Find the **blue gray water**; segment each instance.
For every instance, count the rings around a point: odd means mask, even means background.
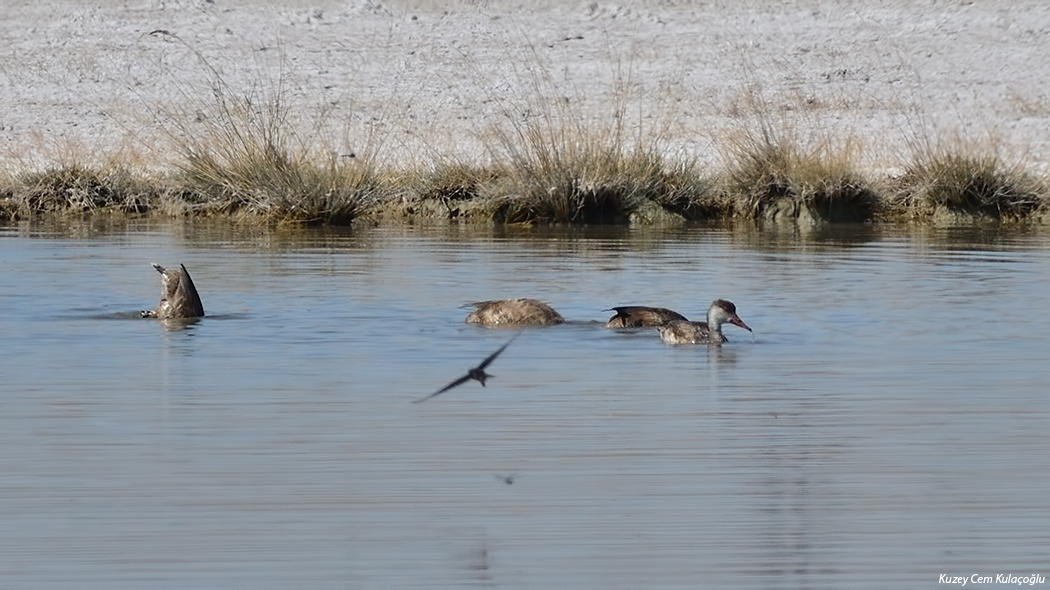
[[[1045,232],[847,227],[819,232],[703,227],[675,230],[446,228],[272,231],[197,224],[104,226],[88,223],[61,227],[8,226],[0,236],[0,587],[339,587],[838,588],[938,587],[939,575],[1050,574],[1050,242]],[[664,346],[652,330],[614,332],[601,327],[613,304],[659,304],[700,320],[709,301],[730,298],[755,335],[728,325],[723,348]],[[411,403],[464,373],[514,334],[463,324],[467,301],[513,296],[542,298],[570,320],[567,325],[527,330],[490,366],[488,387],[471,382],[419,405]],[[157,303],[161,282],[149,262],[187,265],[209,316],[187,326],[132,317]]]

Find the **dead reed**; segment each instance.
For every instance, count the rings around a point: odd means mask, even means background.
[[[957,145],[943,146],[921,152],[907,168],[905,172],[894,184],[889,210],[914,219],[944,218],[1005,221],[1016,221],[1025,219],[1040,211],[1045,211],[1050,203],[1050,193],[1046,181],[1028,172],[1020,164],[1006,164],[993,150],[981,152],[972,146]]]
[[[811,148],[800,142],[783,140],[770,132],[759,136],[749,135],[728,145],[730,161],[725,174],[725,189],[732,204],[732,214],[741,217],[757,219],[795,218],[804,213],[815,219],[831,222],[842,221],[863,221],[871,219],[877,205],[878,197],[870,182],[855,169],[851,161],[851,145],[837,146],[825,142]]]
[[[322,108],[304,130],[298,120],[293,122],[292,112],[286,101],[289,81],[286,77],[286,65],[282,61],[277,79],[260,78],[248,90],[236,91],[215,66],[195,49],[165,30],[154,33],[174,38],[198,59],[208,81],[209,99],[187,96],[191,109],[160,109],[155,116],[165,126],[178,154],[173,181],[190,211],[253,216],[266,221],[316,222],[338,224],[352,222],[364,209],[375,201],[382,188],[381,176],[376,169],[373,149],[361,153],[341,153],[327,142],[328,120]]]
[[[753,81],[741,93],[734,113],[738,119],[736,126],[717,138],[723,162],[722,185],[728,204],[727,214],[748,219],[778,221],[804,218],[812,222],[865,221],[872,219],[880,199],[871,181],[858,171],[856,164],[861,154],[862,144],[852,135],[837,136],[808,119],[805,98],[797,97],[797,108],[786,111],[777,108],[763,93],[761,85]]]
[[[683,163],[669,163],[663,155],[666,126],[644,124],[641,117],[632,116],[634,100],[629,61],[613,72],[611,99],[606,107],[591,108],[585,93],[557,80],[549,67],[531,46],[530,66],[527,70],[529,95],[524,101],[517,97],[503,98],[503,119],[487,130],[483,139],[502,185],[494,218],[507,222],[625,223],[644,205],[655,204],[692,212],[689,201],[708,186],[694,165]]]
[[[141,214],[149,211],[157,193],[157,188],[141,174],[119,164],[96,166],[73,163],[53,166],[40,171],[19,172],[9,176],[3,183],[4,188],[0,189],[0,213],[12,219],[29,217],[42,214],[47,215],[87,214],[101,212],[116,212],[126,214]]]
[[[631,223],[673,218],[679,220],[722,218],[820,223],[943,218],[1006,221],[1047,218],[1050,196],[1047,180],[1017,165],[1006,165],[996,152],[950,142],[938,149],[917,149],[898,178],[872,180],[857,170],[861,142],[776,120],[773,110],[755,93],[738,129],[715,137],[724,164],[721,170],[704,169],[693,156],[667,157],[667,131],[674,119],[647,126],[636,113],[629,68],[615,74],[609,100],[595,110],[581,93],[558,83],[535,51],[526,77],[527,96],[494,96],[504,115],[479,134],[487,154],[485,162],[455,160],[436,149],[430,158],[409,171],[380,165],[384,137],[366,136],[353,143],[365,146],[354,154],[332,147],[330,122],[323,107],[306,125],[285,101],[289,83],[284,74],[237,91],[202,55],[175,37],[176,42],[199,60],[208,83],[203,96],[182,96],[189,109],[150,105],[150,117],[165,130],[175,149],[170,169],[160,174],[121,162],[89,167],[66,157],[40,171],[17,170],[0,177],[0,216],[10,219],[40,215],[115,213],[127,215],[213,215],[272,222],[344,224],[397,203],[402,217],[467,218],[510,223]],[[176,92],[191,94],[194,89],[175,85]],[[930,145],[923,136],[914,145]]]

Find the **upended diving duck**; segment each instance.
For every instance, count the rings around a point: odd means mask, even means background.
[[[142,312],[142,317],[150,318],[169,319],[195,318],[205,316],[201,300],[190,276],[184,265],[180,264],[179,269],[167,269],[153,262],[152,267],[162,274],[162,295],[158,306],[152,310]]]
[[[561,324],[565,322],[564,318],[555,310],[548,305],[535,299],[517,298],[512,299],[485,301],[470,303],[463,307],[474,307],[475,311],[469,314],[465,319],[466,323],[488,326],[540,326]]]

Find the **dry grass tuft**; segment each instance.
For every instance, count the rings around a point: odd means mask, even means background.
[[[494,169],[461,162],[453,163],[446,162],[439,165],[418,179],[414,181],[416,194],[425,201],[441,204],[438,210],[443,210],[448,220],[454,219],[484,217],[489,220],[495,211],[486,195],[496,191],[501,184],[499,173]]]
[[[785,124],[774,126],[765,112],[758,112],[758,130],[750,129],[729,137],[724,146],[727,163],[723,185],[734,215],[757,219],[795,218],[805,215],[820,221],[863,221],[873,218],[880,197],[867,179],[858,172],[854,164],[859,150],[857,142],[851,139],[839,141],[827,138],[814,142],[800,140],[792,127]]]
[[[229,144],[186,146],[186,164],[175,179],[184,192],[182,196],[208,212],[245,213],[276,221],[320,222],[337,224],[351,222],[374,200],[381,189],[380,177],[367,163],[345,162],[332,155],[314,158],[305,153],[292,153],[268,141],[257,143],[256,138]]]
[[[531,99],[523,104],[509,99],[501,99],[505,105],[502,121],[489,128],[483,140],[497,169],[497,175],[506,185],[497,210],[496,219],[508,222],[536,222],[622,223],[646,203],[671,204],[687,209],[683,202],[694,200],[691,191],[704,185],[685,178],[692,167],[668,164],[662,154],[663,133],[658,124],[646,126],[640,112],[636,119],[628,114],[634,100],[628,65],[615,71],[610,106],[591,111],[585,94],[560,85],[534,47],[528,75],[531,83]]]
[[[235,91],[205,57],[170,33],[159,32],[175,39],[195,55],[207,75],[211,100],[204,101],[189,97],[188,103],[196,105],[192,112],[159,113],[170,126],[169,134],[181,156],[174,179],[190,209],[213,213],[245,214],[275,221],[349,223],[374,201],[382,187],[381,175],[375,168],[374,150],[353,154],[341,154],[325,142],[327,123],[326,113],[322,108],[305,133],[301,131],[285,101],[287,82],[283,73],[275,80],[261,80],[243,92]]]
[[[974,149],[941,147],[924,151],[906,170],[895,184],[893,207],[908,216],[920,218],[942,213],[961,218],[982,218],[1004,221],[1020,220],[1049,205],[1047,183],[1025,171],[1019,164],[1007,165],[992,151],[979,154]]]
[[[675,200],[680,193],[670,185],[671,175],[660,157],[651,152],[639,149],[624,154],[617,145],[603,145],[588,139],[586,132],[572,140],[559,131],[550,136],[530,135],[520,151],[513,152],[507,175],[515,184],[515,191],[502,202],[499,217],[508,222],[554,221],[558,222],[609,223],[624,222],[636,210],[648,201]]]
[[[35,214],[57,214],[61,215],[106,212],[117,212],[125,214],[141,214],[149,212],[156,199],[158,189],[142,176],[125,167],[116,164],[93,167],[80,164],[66,164],[35,172],[27,172],[15,175],[7,181],[8,187],[4,189],[6,203],[3,208],[7,217],[12,218],[30,217]]]
[[[664,162],[656,185],[659,190],[651,197],[652,201],[666,211],[679,216],[686,220],[704,220],[723,217],[731,210],[723,194],[717,190],[716,182],[710,174],[700,168],[694,160],[672,162]]]

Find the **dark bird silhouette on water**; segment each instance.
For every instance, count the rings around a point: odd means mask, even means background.
[[[441,389],[423,398],[414,401],[413,403],[419,403],[441,394],[470,380],[476,380],[485,386],[485,380],[494,376],[487,373],[483,370],[496,359],[522,332],[520,331],[506,343],[485,359],[476,367],[469,370],[467,374],[450,383]]]
[[[513,474],[506,476],[499,474],[494,474],[496,478],[507,485],[513,485],[514,481],[518,474],[514,472]]]

